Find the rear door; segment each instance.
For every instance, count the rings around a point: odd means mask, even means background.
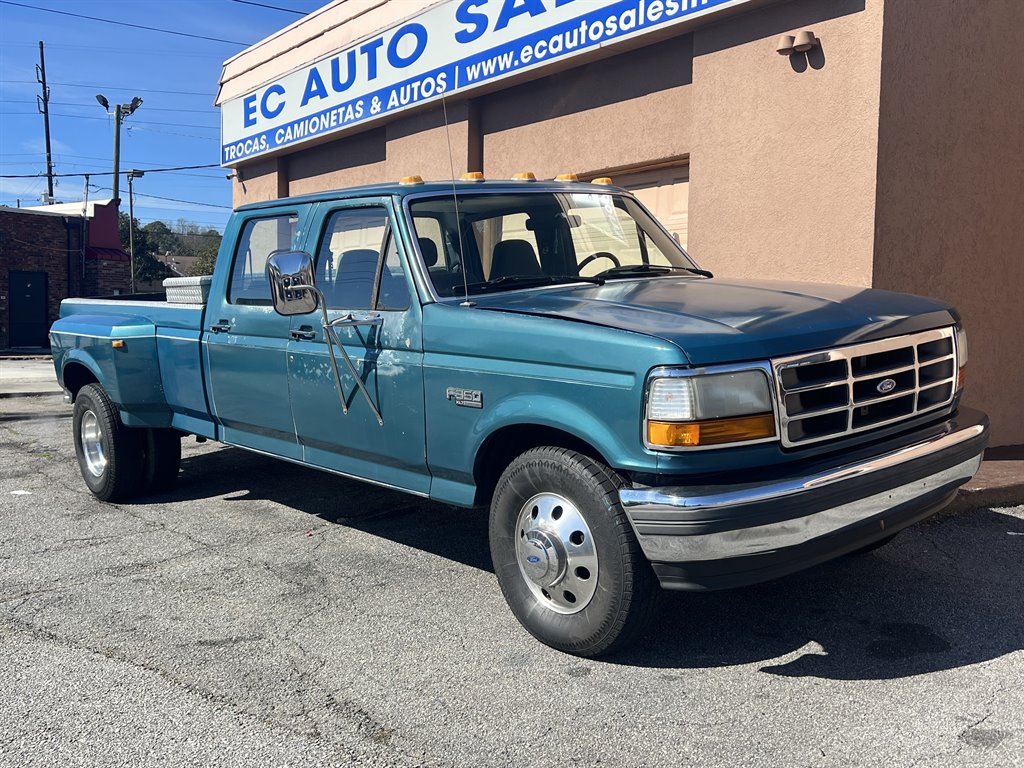
[[[205,316],[204,340],[207,350],[208,377],[214,414],[223,429],[222,441],[294,459],[301,458],[289,401],[288,345],[290,318],[279,315],[273,310],[265,268],[267,259],[274,251],[300,249],[303,236],[302,218],[308,210],[308,206],[254,211],[237,221],[237,237],[227,284],[213,285]]]
[[[343,412],[331,370],[329,354],[319,312],[292,318],[289,360],[292,411],[305,462],[394,487],[426,494],[430,484],[426,466],[422,366],[421,308],[406,266],[408,257],[393,225],[395,220],[390,198],[376,197],[319,205],[311,224],[308,245],[316,260],[317,285],[324,295],[329,318],[379,319],[379,324],[338,328],[338,335],[384,424],[380,424],[339,353],[338,364],[348,415]]]
[[[10,312],[10,338],[9,342],[11,347],[45,347],[48,342],[47,290],[47,272],[12,271],[9,274]]]

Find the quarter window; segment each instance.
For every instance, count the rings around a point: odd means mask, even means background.
[[[297,247],[298,217],[294,213],[281,216],[249,220],[245,223],[235,255],[229,289],[229,303],[245,305],[271,305],[269,285],[266,274],[266,263],[270,255],[280,250],[293,250]]]

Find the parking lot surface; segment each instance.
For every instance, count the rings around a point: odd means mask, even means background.
[[[489,566],[486,514],[449,508],[233,449],[185,440],[181,480],[173,493],[118,505],[100,503],[87,492],[73,457],[69,408],[55,396],[0,399],[0,765],[146,765],[595,766],[1024,766],[1024,506],[937,517],[905,532],[887,547],[768,584],[732,592],[664,595],[658,620],[643,644],[618,657],[597,661],[564,656],[533,641],[508,612]]]

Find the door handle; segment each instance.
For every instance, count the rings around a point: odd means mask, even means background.
[[[294,340],[314,340],[316,337],[316,333],[308,326],[303,326],[298,329],[293,329],[289,331],[290,338]]]
[[[230,331],[231,327],[231,324],[224,320],[222,320],[217,323],[210,326],[209,331],[213,333],[221,333]]]

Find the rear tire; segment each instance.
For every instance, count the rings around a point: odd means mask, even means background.
[[[538,640],[558,650],[584,657],[595,657],[624,649],[643,633],[652,617],[659,589],[655,575],[640,548],[617,496],[623,482],[611,469],[590,458],[568,449],[545,447],[527,451],[512,462],[499,479],[490,510],[490,546],[494,568],[504,596],[517,619]]]
[[[175,430],[154,428],[145,430],[144,440],[143,487],[145,493],[162,493],[172,490],[176,483],[180,468],[181,452],[181,434]]]
[[[105,501],[124,501],[137,493],[142,477],[142,454],[140,430],[129,429],[124,426],[115,407],[106,393],[98,384],[88,384],[81,389],[75,399],[73,418],[73,437],[80,470],[87,486],[98,499]]]

